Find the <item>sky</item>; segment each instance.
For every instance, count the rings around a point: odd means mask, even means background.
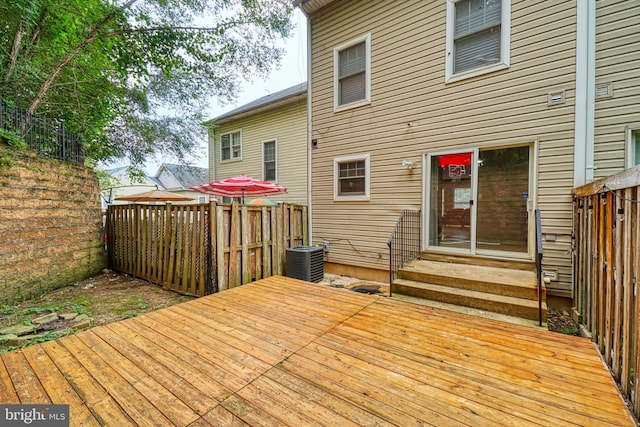
[[[217,100],[213,100],[205,118],[210,119],[239,107],[261,97],[287,88],[306,81],[307,77],[306,67],[307,33],[306,17],[297,7],[291,20],[295,27],[290,37],[280,46],[285,48],[285,54],[278,68],[274,69],[266,80],[258,79],[254,81],[246,81],[241,84],[237,99],[232,103],[220,105]],[[173,159],[161,159],[156,161],[149,161],[145,168],[146,174],[154,176],[162,162],[173,163]],[[207,148],[205,143],[199,155],[199,159],[192,165],[208,168]]]

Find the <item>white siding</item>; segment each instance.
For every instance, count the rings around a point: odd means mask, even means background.
[[[596,169],[594,173],[595,178],[603,178],[625,169],[626,127],[630,125],[640,127],[640,2],[620,0],[601,0],[596,3],[596,86],[609,83],[612,85],[612,97],[595,99],[595,153],[594,157]]]
[[[214,131],[210,133],[210,163],[214,172],[210,172],[212,181],[238,175],[243,173],[258,179],[263,179],[262,158],[262,142],[272,140],[277,140],[277,179],[279,184],[288,188],[288,193],[269,196],[275,200],[307,205],[307,109],[306,96],[301,96],[291,103],[284,106],[279,106],[267,111],[245,117],[235,120],[231,119],[216,127]],[[237,161],[220,162],[220,134],[242,130],[242,159]]]
[[[363,267],[388,269],[387,240],[402,208],[421,208],[424,164],[410,173],[399,165],[403,159],[420,162],[424,153],[453,148],[498,146],[538,142],[539,169],[537,202],[543,217],[543,232],[556,235],[556,241],[545,244],[545,268],[559,269],[560,280],[549,287],[557,294],[569,295],[571,287],[571,265],[570,252],[575,80],[575,2],[562,0],[512,2],[511,65],[508,69],[448,84],[444,83],[446,6],[444,1],[407,0],[401,3],[385,1],[339,1],[312,16],[312,80],[313,138],[318,139],[318,148],[312,151],[313,243],[328,241],[332,244],[327,261]],[[332,48],[369,31],[371,35],[372,88],[370,105],[337,113],[333,112]],[[333,202],[332,163],[334,156],[371,154],[371,200],[367,202]],[[548,92],[565,90],[566,103],[553,107],[547,105]]]
[[[178,180],[170,173],[165,169],[163,168],[161,172],[158,174],[157,178],[163,185],[167,190],[173,190],[182,188],[182,186]]]

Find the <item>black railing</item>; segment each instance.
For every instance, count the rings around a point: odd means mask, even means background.
[[[535,259],[536,264],[537,280],[537,293],[538,297],[539,319],[539,326],[542,326],[542,311],[543,277],[542,270],[543,246],[542,241],[541,218],[541,213],[539,209],[535,209],[536,246]]]
[[[15,138],[40,155],[82,165],[85,159],[80,136],[65,129],[64,121],[55,118],[32,114],[18,108],[8,105],[0,100],[0,136],[9,140]]]
[[[388,245],[390,253],[390,286],[396,278],[398,270],[406,263],[415,259],[419,256],[421,249],[421,219],[420,210],[412,210],[404,209],[401,214],[394,228],[388,241]]]

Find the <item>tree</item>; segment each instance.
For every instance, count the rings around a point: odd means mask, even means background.
[[[32,112],[50,114],[65,120],[66,127],[84,135],[86,156],[97,162],[129,157],[132,166],[141,166],[152,154],[167,153],[183,161],[197,147],[203,136],[201,112],[213,96],[222,101],[233,99],[240,79],[266,75],[279,60],[282,53],[276,46],[276,41],[288,37],[290,30],[291,2],[286,0],[11,0],[0,4],[0,98]]]

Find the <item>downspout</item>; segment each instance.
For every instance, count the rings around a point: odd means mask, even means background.
[[[313,241],[312,214],[312,152],[313,148],[312,139],[312,73],[311,61],[312,55],[311,30],[311,17],[299,6],[307,20],[307,148],[307,203],[308,227],[309,239],[308,244],[311,245]]]
[[[209,181],[211,182],[216,181],[216,160],[215,149],[216,151],[215,142],[215,129],[212,124],[207,126],[207,134],[209,157]]]
[[[574,188],[593,181],[594,173],[595,130],[594,126],[595,114],[595,45],[596,21],[596,11],[595,0],[578,0],[576,8],[576,76],[575,83],[576,87],[575,106],[574,139]],[[575,259],[572,255],[571,283],[575,294],[575,271],[574,267]],[[572,223],[572,246],[575,242],[576,224]]]
[[[595,144],[594,140],[595,98],[595,10],[596,12],[595,1],[587,0],[578,0],[576,11],[577,24],[576,29],[576,72],[575,85],[576,90],[575,101],[574,142],[574,188],[594,180],[594,158]]]

